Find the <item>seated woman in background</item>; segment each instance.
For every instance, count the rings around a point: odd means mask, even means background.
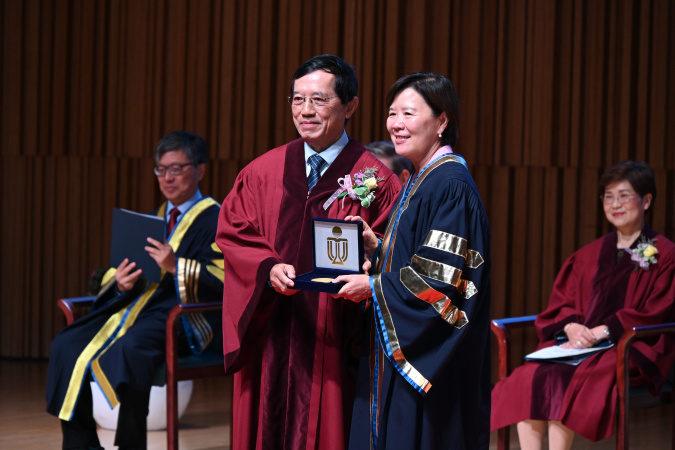
[[[645,225],[645,213],[652,207],[656,194],[653,170],[645,163],[624,161],[609,168],[600,179],[601,202],[607,219],[616,229],[578,250],[566,260],[555,281],[548,308],[536,318],[535,324],[540,342],[538,348],[550,346],[557,340],[568,340],[563,346],[570,348],[588,348],[606,340],[618,340],[625,331],[633,327],[673,321],[675,317],[675,244]],[[516,423],[521,449],[540,449],[548,431],[549,449],[570,449],[575,432],[593,441],[606,438],[613,433],[617,398],[616,381],[616,346],[587,358],[577,366],[563,364],[527,362],[495,386],[492,393],[492,430]],[[675,347],[671,338],[663,336],[635,343],[630,355],[631,384],[647,384],[655,396],[661,389],[675,357]]]

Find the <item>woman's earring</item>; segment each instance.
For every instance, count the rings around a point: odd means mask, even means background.
[[[441,138],[442,138],[442,133],[438,133],[438,137]]]

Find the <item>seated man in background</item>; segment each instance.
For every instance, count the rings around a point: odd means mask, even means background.
[[[411,175],[412,169],[412,164],[410,160],[397,154],[392,141],[374,141],[367,146],[367,149],[399,177],[400,181],[404,185]]]
[[[154,172],[166,201],[154,213],[167,221],[166,238],[163,243],[149,237],[146,250],[162,270],[160,283],[149,283],[142,278],[142,270],[136,268],[136,263],[127,259],[106,273],[90,314],[68,326],[57,335],[52,344],[47,383],[47,411],[61,419],[64,449],[101,449],[92,410],[92,396],[88,381],[93,377],[112,407],[120,403],[120,407],[115,444],[121,448],[145,448],[149,397],[155,371],[165,358],[165,330],[167,318],[172,308],[179,303],[220,300],[223,292],[223,254],[214,244],[220,205],[212,198],[202,196],[198,185],[205,172],[208,156],[206,144],[200,135],[178,130],[165,136],[156,145]],[[219,317],[211,323],[200,314],[190,314],[185,322],[186,342],[194,353],[199,353],[212,341],[219,346],[221,341],[213,332]]]

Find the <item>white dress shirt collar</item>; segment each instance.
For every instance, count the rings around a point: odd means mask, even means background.
[[[320,156],[328,163],[322,168],[321,175],[325,172],[330,165],[336,158],[349,141],[349,138],[344,130],[342,136],[333,144],[325,150],[320,153]],[[307,159],[312,155],[317,153],[305,142],[304,147],[306,167],[306,176],[309,176],[311,168]]]
[[[197,202],[203,198],[203,196],[198,188],[194,195],[189,199],[177,207],[182,215],[187,211]],[[167,201],[167,205],[166,209],[165,214],[167,220],[172,209],[176,207],[171,201]]]

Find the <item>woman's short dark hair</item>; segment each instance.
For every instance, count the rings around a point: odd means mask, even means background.
[[[289,93],[293,96],[295,80],[303,77],[315,71],[322,70],[335,76],[335,80],[334,89],[342,104],[346,104],[356,97],[358,92],[358,85],[355,73],[351,66],[338,56],[327,54],[323,54],[310,58],[299,66],[295,72],[292,79]]]
[[[204,139],[198,134],[183,130],[169,133],[160,139],[156,146],[155,155],[155,161],[157,165],[162,156],[167,152],[180,150],[184,151],[186,155],[195,166],[202,164],[206,164],[208,160],[208,154],[207,145]]]
[[[600,194],[603,195],[607,187],[612,184],[623,181],[628,181],[639,196],[643,197],[647,194],[652,194],[652,199],[649,210],[654,203],[657,193],[654,173],[652,168],[645,162],[638,162],[630,160],[626,160],[609,167],[600,178],[599,183]]]
[[[439,117],[444,111],[448,117],[448,124],[442,134],[441,141],[442,145],[448,145],[452,146],[456,145],[458,138],[458,131],[460,112],[458,99],[455,88],[452,82],[445,77],[432,72],[416,72],[399,78],[390,88],[386,97],[386,104],[388,109],[399,94],[406,89],[411,88],[421,95],[432,110],[434,116]]]

